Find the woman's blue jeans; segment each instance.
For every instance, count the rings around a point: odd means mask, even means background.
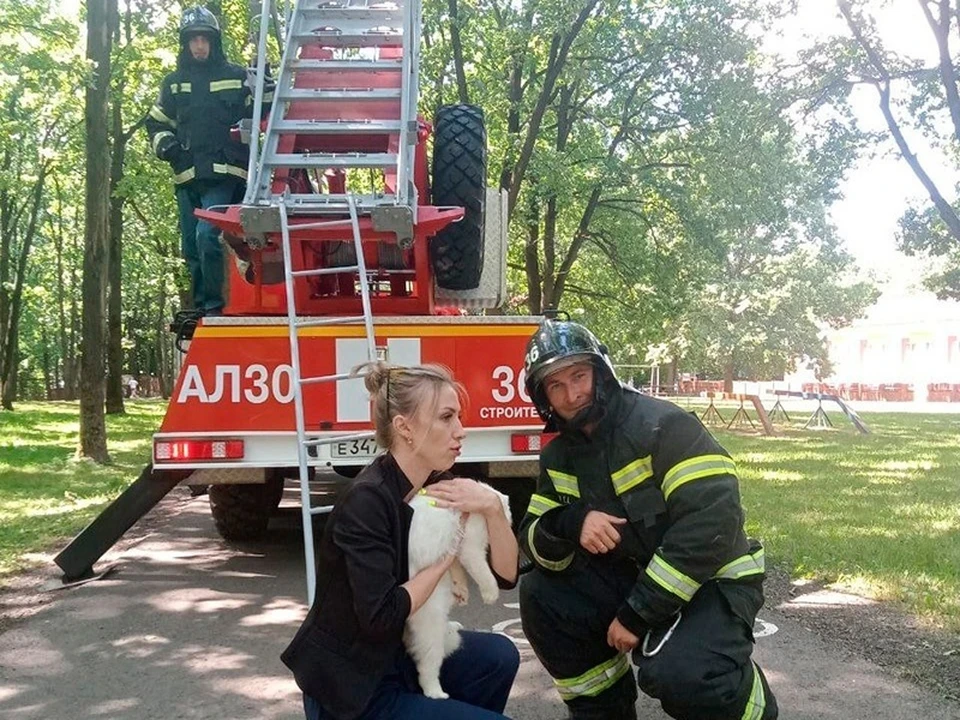
[[[505,636],[486,632],[461,631],[462,641],[460,648],[445,660],[441,669],[440,682],[451,699],[439,700],[425,697],[415,682],[416,674],[412,659],[404,653],[396,668],[383,679],[370,703],[359,720],[420,720],[427,717],[433,720],[493,720],[505,718],[502,714],[519,666],[519,654],[513,642]],[[337,720],[325,713],[314,698],[304,695],[305,720]]]

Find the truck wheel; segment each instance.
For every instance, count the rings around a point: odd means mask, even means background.
[[[462,206],[466,210],[463,219],[444,228],[431,239],[429,249],[436,282],[441,288],[453,290],[469,290],[479,286],[483,266],[484,246],[484,222],[487,150],[483,113],[480,108],[470,105],[456,104],[441,107],[437,113],[434,126],[434,145],[432,163],[432,201],[434,206]]]
[[[216,529],[223,539],[232,541],[255,540],[265,535],[270,517],[280,504],[284,486],[284,478],[268,473],[266,482],[262,484],[216,484],[209,487],[209,502]]]

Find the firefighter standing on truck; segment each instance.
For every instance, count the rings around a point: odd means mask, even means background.
[[[548,430],[560,432],[541,453],[539,483],[520,528],[520,542],[535,568],[521,580],[520,605],[523,630],[574,719],[635,720],[637,691],[628,659],[631,652],[641,690],[660,701],[664,712],[679,720],[772,720],[778,716],[777,703],[760,668],[751,659],[755,616],[763,602],[763,549],[745,536],[735,463],[693,415],[667,402],[637,393],[618,382],[606,350],[586,328],[573,322],[547,320],[528,343],[525,361],[527,389]]]
[[[248,147],[231,136],[231,128],[241,120],[252,116],[253,99],[246,69],[228,62],[223,54],[220,28],[216,17],[205,6],[185,10],[180,23],[177,68],[163,80],[159,100],[149,112],[146,123],[155,156],[171,165],[179,213],[183,256],[190,272],[193,304],[198,315],[220,315],[224,307],[224,253],[219,229],[195,217],[194,210],[234,204],[242,199],[247,175]],[[265,109],[272,100],[272,92],[264,92]]]

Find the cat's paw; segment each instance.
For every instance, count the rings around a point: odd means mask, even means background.
[[[444,657],[447,657],[460,647],[462,639],[460,633],[462,626],[459,622],[449,621],[444,639]]]
[[[484,604],[493,604],[499,599],[499,589],[495,584],[491,587],[481,587],[481,596]]]
[[[455,580],[452,584],[452,593],[455,604],[459,606],[464,606],[468,604],[469,600],[469,589],[467,583]]]
[[[448,699],[449,695],[442,690],[442,689],[438,682],[437,684],[424,688],[423,689],[423,694],[427,697],[434,699]]]

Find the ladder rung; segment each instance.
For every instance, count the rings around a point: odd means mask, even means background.
[[[290,232],[321,229],[340,226],[350,222],[349,218],[338,218],[338,219],[309,223],[296,223],[288,225]],[[348,211],[350,206],[345,205]]]
[[[347,194],[292,194],[290,195],[275,195],[273,199],[275,203],[284,202],[291,213],[316,211],[316,210],[328,212],[337,210],[348,211]],[[393,193],[380,195],[354,195],[355,204],[358,210],[367,207],[396,205],[396,197]]]
[[[335,507],[331,505],[326,506],[322,506],[314,507],[310,508],[310,514],[315,515],[328,514],[332,512]]]
[[[365,322],[365,316],[356,316],[354,317],[333,317],[313,318],[305,320],[301,320],[295,324],[295,328],[305,328],[344,324],[355,324]]]
[[[329,275],[336,274],[357,272],[359,269],[358,265],[351,265],[342,267],[322,268],[306,270],[292,271],[291,274],[294,277],[303,277]]]
[[[349,435],[327,436],[305,440],[303,446],[310,446],[314,447],[322,445],[327,445],[334,444],[338,442],[370,439],[374,439],[374,433],[370,431],[350,434]]]
[[[301,16],[307,24],[332,20],[373,20],[383,24],[391,22],[402,22],[405,9],[401,7],[323,7],[301,10]]]
[[[331,375],[300,378],[301,385],[306,385],[317,384],[327,382],[335,382],[348,379],[355,379],[362,376],[351,373],[340,373]]]
[[[280,133],[295,133],[309,135],[334,134],[345,134],[354,135],[399,133],[401,128],[399,120],[395,121],[358,121],[354,120],[336,121],[301,120],[284,120],[274,123],[273,130]]]
[[[264,158],[263,163],[266,167],[299,168],[389,168],[397,165],[398,156],[393,153],[346,154],[306,153],[275,153]]]
[[[333,71],[337,72],[346,71],[354,72],[361,71],[400,71],[402,67],[401,59],[393,60],[374,60],[361,58],[354,60],[330,60],[308,59],[296,59],[288,62],[286,67],[298,71]]]
[[[324,31],[319,29],[311,32],[298,32],[293,35],[293,39],[301,44],[315,42],[324,47],[350,48],[394,46],[403,45],[403,36],[401,32],[348,32]]]
[[[401,89],[341,89],[337,90],[310,88],[294,88],[285,90],[279,90],[278,99],[282,101],[302,100],[307,101],[331,101],[335,100],[376,101],[401,99]]]

